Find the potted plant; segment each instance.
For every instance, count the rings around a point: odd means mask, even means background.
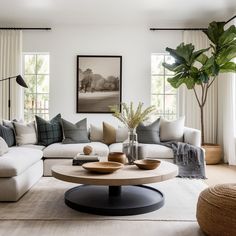
[[[136,109],[134,109],[133,102],[130,102],[130,106],[125,103],[121,103],[121,113],[120,111],[120,107],[116,105],[110,107],[111,111],[113,112],[113,116],[120,120],[128,129],[128,139],[124,141],[123,146],[123,151],[126,155],[130,164],[134,164],[133,163],[138,157],[138,146],[136,129],[139,124],[144,121],[148,119],[149,115],[155,110],[155,106],[150,106],[143,110],[143,103],[139,102],[139,103]]]
[[[232,61],[236,56],[236,27],[232,24],[228,29],[224,30],[225,22],[213,22],[209,24],[208,29],[203,31],[211,42],[210,47],[195,51],[195,48],[193,44],[187,44],[181,43],[176,49],[168,48],[167,46],[166,50],[175,60],[174,64],[163,63],[163,67],[175,73],[172,78],[168,78],[168,82],[175,88],[178,88],[181,84],[185,84],[188,89],[192,89],[197,100],[200,109],[201,131],[201,135],[202,145],[206,152],[206,160],[207,164],[216,164],[220,160],[211,160],[211,156],[221,158],[221,149],[219,145],[205,143],[204,130],[204,106],[205,106],[209,89],[217,78],[219,73],[236,72],[236,64]],[[200,97],[196,90],[196,86],[200,86]],[[206,56],[206,52],[210,52],[210,56]]]

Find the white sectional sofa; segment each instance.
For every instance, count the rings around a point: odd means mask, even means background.
[[[13,147],[9,148],[9,152],[0,157],[0,201],[16,201],[36,183],[40,179],[42,175],[47,176],[51,176],[51,168],[53,165],[62,163],[71,159],[78,153],[82,153],[84,145],[89,145],[93,147],[93,152],[104,158],[107,158],[109,152],[122,151],[122,143],[114,143],[108,146],[101,142],[92,142],[90,143],[83,143],[69,144],[55,143],[46,147],[35,145],[30,145],[18,147]],[[170,148],[156,144],[140,144],[142,147],[142,158],[154,158],[173,161],[173,152]],[[192,128],[184,128],[184,142],[200,147],[201,137],[200,131]]]
[[[29,189],[42,177],[43,173],[43,162],[42,158],[43,156],[43,152],[35,148],[19,147],[11,147],[8,152],[1,156],[0,161],[0,201],[16,201]]]
[[[57,143],[50,145],[43,150],[44,162],[44,176],[51,176],[51,168],[53,165],[63,163],[63,162],[73,158],[78,152],[82,153],[84,145],[89,145],[93,147],[94,153],[98,154],[99,156],[103,157],[103,161],[107,157],[109,152],[122,152],[122,143],[114,143],[108,146],[101,142],[90,142],[92,143],[70,144],[65,144]],[[153,158],[165,160],[173,162],[173,151],[169,148],[161,145],[155,144],[140,144],[142,147],[142,152],[141,154],[142,158]],[[199,130],[185,127],[184,130],[184,142],[191,144],[200,148],[201,144],[201,133]]]

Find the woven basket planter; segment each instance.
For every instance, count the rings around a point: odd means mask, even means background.
[[[212,236],[232,236],[236,235],[236,184],[224,184],[218,185],[205,189],[200,195],[198,200],[197,209],[197,219],[199,224],[201,228],[207,235]]]

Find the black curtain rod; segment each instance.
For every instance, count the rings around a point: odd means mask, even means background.
[[[189,31],[193,30],[196,31],[203,31],[208,29],[206,28],[150,28],[151,31],[159,30],[159,31],[163,30],[163,31],[165,30],[176,31],[174,30],[179,31],[179,30],[184,31],[182,30]],[[225,24],[229,23],[231,21],[236,18],[236,15],[234,15],[234,16],[229,19],[229,20],[225,22]]]
[[[236,18],[236,15],[235,15],[232,17],[227,21],[226,20],[226,24],[230,22],[231,21]]]
[[[160,30],[164,30],[162,31],[166,30],[175,31],[176,30],[177,31],[182,30],[180,31],[187,30],[194,30],[198,31],[207,30],[207,28],[150,28],[151,31]]]
[[[51,30],[51,28],[26,28],[22,27],[24,28],[18,27],[0,27],[0,30]]]

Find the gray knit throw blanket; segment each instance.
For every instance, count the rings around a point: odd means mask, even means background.
[[[201,148],[185,143],[173,141],[169,142],[165,142],[159,143],[162,145],[168,147],[172,149],[174,154],[174,162],[179,168],[179,172],[178,177],[185,178],[189,178],[206,179],[205,172],[205,163],[203,150]]]

